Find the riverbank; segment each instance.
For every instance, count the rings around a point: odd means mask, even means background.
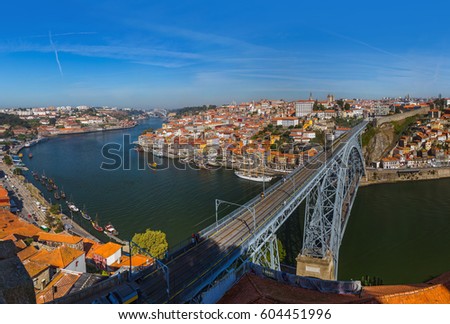
[[[22,209],[19,214],[22,218],[39,226],[46,225],[46,210],[49,210],[51,206],[49,202],[45,199],[41,191],[31,183],[26,181],[25,177],[20,175],[14,175],[11,169],[4,164],[0,164],[0,168],[7,176],[3,184],[8,190],[14,194],[14,199],[21,201]],[[82,227],[66,215],[62,213],[55,217],[59,218],[64,226],[70,225],[67,232],[81,237],[90,239],[97,242],[101,241],[92,235]]]
[[[439,179],[450,178],[450,167],[440,167],[438,168],[428,168],[406,169],[393,169],[389,170],[377,169],[366,169],[366,176],[362,178],[360,186],[367,186],[376,184],[380,184],[395,183],[409,181],[434,180]]]
[[[71,129],[64,131],[51,132],[48,136],[47,134],[46,137],[50,137],[62,135],[67,135],[86,134],[100,132],[112,131],[117,130],[123,130],[132,128],[136,127],[137,123],[133,123],[135,124],[124,126],[116,126],[105,128],[89,128],[85,130],[79,129],[81,130],[76,130],[74,131]]]

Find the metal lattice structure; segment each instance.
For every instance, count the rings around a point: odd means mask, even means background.
[[[359,184],[360,179],[364,174],[364,161],[361,153],[361,149],[358,142],[354,141],[347,144],[346,148],[341,154],[337,155],[325,172],[323,177],[314,187],[308,195],[306,201],[304,231],[302,255],[317,258],[325,258],[330,255],[333,259],[334,263],[335,278],[337,278],[339,250],[348,220],[351,209]]]
[[[247,252],[253,262],[263,265],[268,263],[261,256],[267,255],[270,246],[269,242],[273,242],[276,232],[292,213],[306,199],[304,233],[302,255],[318,258],[324,258],[331,255],[334,262],[334,277],[337,279],[339,249],[345,230],[361,177],[365,174],[364,162],[360,140],[360,135],[366,124],[364,123],[346,142],[341,145],[322,166],[318,168],[314,176],[306,183],[296,184],[294,174],[286,177],[287,181],[292,181],[294,192],[269,222],[259,229],[252,239],[248,241],[248,248]]]
[[[268,268],[273,269],[279,271],[281,270],[279,256],[278,241],[275,233],[269,236],[267,241],[263,247],[255,251],[252,255],[252,262]]]

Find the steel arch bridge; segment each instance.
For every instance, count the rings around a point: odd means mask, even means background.
[[[302,251],[298,258],[297,274],[301,275],[319,277],[323,279],[337,279],[339,250],[359,184],[360,179],[365,173],[364,162],[360,140],[360,135],[367,123],[363,123],[333,146],[333,153],[326,152],[314,162],[311,168],[315,171],[313,175],[297,188],[293,188],[290,199],[283,202],[284,207],[268,221],[266,225],[260,229],[254,239],[248,241],[248,252],[253,262],[272,268],[279,268],[279,262],[273,261],[277,256],[270,256],[270,263],[264,258],[268,253],[263,250],[277,251],[276,247],[270,246],[270,242],[277,243],[274,239],[276,232],[291,214],[302,202],[306,200],[303,245]],[[288,176],[286,182],[292,182],[294,186],[304,179],[299,171]]]
[[[297,260],[297,274],[327,279],[337,279],[339,250],[360,181],[365,172],[360,137],[368,122],[362,122],[340,137],[312,159],[267,189],[264,197],[258,196],[254,198],[200,232],[200,240],[196,242],[189,242],[170,252],[165,259],[145,269],[133,272],[130,278],[141,290],[140,302],[149,303],[185,303],[197,300],[209,292],[214,292],[231,286],[230,274],[236,273],[242,263],[249,261],[274,269],[280,269],[277,245],[276,232],[302,202],[305,202],[305,215],[303,248]],[[219,199],[216,203],[216,208],[226,202]]]
[[[339,249],[345,230],[360,181],[365,171],[361,148],[360,136],[368,122],[363,122],[333,142],[331,147],[325,149],[314,158],[267,189],[264,198],[257,196],[199,233],[202,241],[194,245],[189,244],[171,253],[164,263],[164,268],[146,270],[138,274],[144,303],[182,303],[192,301],[222,283],[225,275],[233,272],[243,261],[247,260],[275,269],[279,269],[276,232],[292,213],[304,201],[306,202],[303,249],[298,258],[297,274],[329,279],[337,279]],[[226,201],[219,200],[215,202],[217,208]]]

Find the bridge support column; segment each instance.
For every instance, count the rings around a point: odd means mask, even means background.
[[[335,266],[334,261],[330,254],[323,258],[317,258],[309,256],[299,254],[295,261],[297,261],[296,274],[299,276],[305,276],[314,277],[326,280],[336,280],[335,275]]]
[[[350,214],[351,207],[355,198],[360,179],[364,174],[364,165],[358,140],[353,138],[352,142],[347,142],[345,150],[331,160],[327,162],[323,177],[309,193],[306,200],[304,234],[302,252],[297,258],[297,275],[310,276],[330,280],[336,280],[338,273],[339,250]]]

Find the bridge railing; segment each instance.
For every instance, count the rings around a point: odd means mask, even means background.
[[[225,216],[200,231],[199,230],[199,235],[204,239],[208,238],[212,235],[219,229],[225,226],[230,222],[248,211],[248,208],[252,208],[263,199],[258,195],[253,198],[244,204]],[[169,249],[168,255],[167,259],[172,259],[177,256],[192,248],[195,244],[192,243],[191,238],[188,238],[176,244],[173,248]],[[306,163],[298,167],[292,172],[284,176],[265,191],[266,196],[276,190],[286,181],[292,181],[293,176],[294,177],[306,167]],[[293,190],[291,195],[286,199],[289,200],[296,195],[302,184],[293,183]],[[350,131],[358,134],[360,129],[366,126],[367,122],[361,122]],[[310,159],[309,163],[313,163],[324,150],[320,150],[317,155]],[[352,139],[354,135],[353,133],[348,140]],[[306,181],[307,182],[313,178],[313,176]],[[340,151],[344,148],[341,148],[337,151]],[[330,163],[326,160],[326,164]]]
[[[202,230],[198,233],[204,238],[209,238],[218,228],[228,225],[226,224],[235,219],[248,211],[248,207],[252,208],[263,199],[258,195],[253,198],[249,201],[243,205],[244,207],[240,207],[236,209],[232,212],[218,220],[217,224],[215,222]],[[265,191],[266,196],[278,189],[284,182],[289,180],[306,167],[306,165],[302,165],[295,169],[295,170],[276,182]],[[294,184],[294,189],[293,194],[295,194],[299,188],[299,184]],[[311,161],[312,162],[324,151],[320,151]]]

